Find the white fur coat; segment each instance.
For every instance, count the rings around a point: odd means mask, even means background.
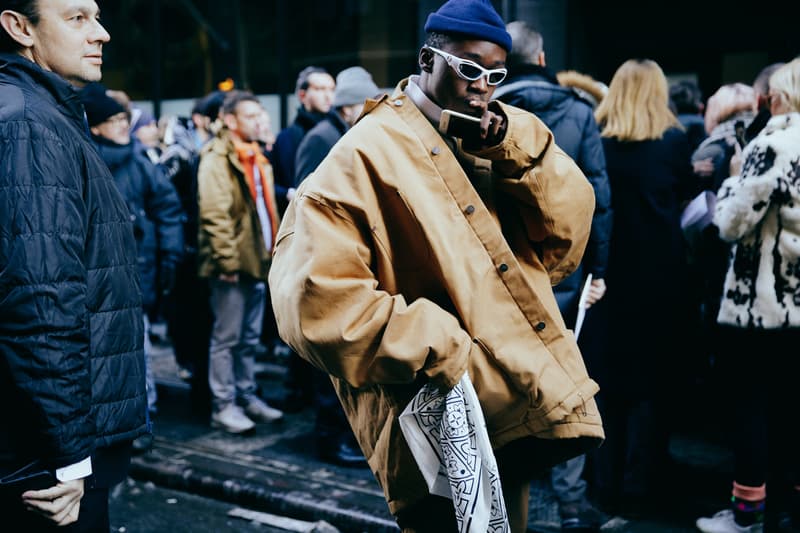
[[[718,320],[720,324],[752,328],[779,328],[800,327],[800,112],[774,116],[759,135],[746,146],[743,154],[744,162],[741,175],[728,177],[721,185],[715,210],[714,221],[723,239],[735,243],[726,277]]]

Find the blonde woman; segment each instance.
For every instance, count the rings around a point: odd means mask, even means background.
[[[617,71],[595,113],[601,132],[611,190],[613,218],[607,284],[608,349],[605,357],[591,372],[600,381],[602,406],[607,441],[599,450],[595,467],[597,492],[604,497],[609,511],[631,516],[647,511],[641,507],[653,501],[663,482],[658,468],[666,465],[668,436],[666,414],[676,409],[675,389],[677,381],[688,374],[676,355],[687,352],[680,339],[686,329],[681,321],[686,317],[684,298],[686,273],[685,246],[679,222],[681,203],[693,196],[695,180],[691,172],[688,139],[677,118],[669,109],[667,80],[658,64],[647,59],[626,61]]]
[[[726,277],[718,317],[723,345],[718,358],[725,364],[732,419],[732,447],[735,459],[731,506],[710,518],[697,520],[697,528],[706,533],[777,531],[780,511],[791,510],[794,532],[800,527],[800,457],[794,430],[797,422],[798,350],[800,343],[800,139],[800,61],[799,57],[775,71],[770,78],[768,95],[772,117],[761,132],[744,149],[742,170],[725,180],[719,191],[714,220],[723,239],[734,244]],[[767,484],[771,500],[767,506]]]

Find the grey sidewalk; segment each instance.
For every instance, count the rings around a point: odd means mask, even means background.
[[[192,412],[188,386],[178,378],[178,370],[169,346],[156,344],[154,369],[159,388],[159,412],[154,421],[154,444],[151,450],[134,458],[131,473],[132,478],[153,482],[158,485],[230,502],[244,507],[313,522],[324,521],[344,532],[399,532],[387,508],[382,492],[369,469],[341,467],[322,462],[316,456],[312,434],[313,414],[309,409],[296,414],[287,414],[279,423],[258,425],[254,435],[236,436],[210,428],[207,417]],[[673,439],[673,455],[686,481],[686,494],[681,494],[679,509],[672,508],[663,516],[640,522],[616,521],[614,530],[642,533],[693,532],[693,517],[713,510],[717,502],[724,503],[729,455],[725,450],[693,438],[677,437]],[[536,482],[532,491],[529,531],[544,532],[558,531],[557,509],[551,495],[541,483]],[[282,365],[259,363],[259,383],[263,390],[279,387],[284,369]]]

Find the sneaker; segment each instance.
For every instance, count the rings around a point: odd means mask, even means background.
[[[185,382],[189,382],[193,378],[193,374],[192,370],[186,367],[179,366],[177,374],[180,379]]]
[[[609,517],[586,500],[574,503],[561,505],[559,508],[559,512],[561,519],[561,530],[573,533],[594,532],[599,531],[602,526],[609,521]]]
[[[151,450],[153,444],[154,438],[152,433],[145,433],[136,438],[132,442],[133,454],[137,455],[142,454]]]
[[[696,527],[701,531],[705,533],[763,533],[763,523],[756,523],[750,526],[741,526],[735,522],[733,510],[727,509],[719,512],[710,518],[699,518],[696,522]]]
[[[283,418],[283,412],[269,406],[262,400],[258,398],[253,398],[245,407],[244,411],[249,418],[257,422],[272,422],[277,421]]]
[[[243,410],[234,404],[230,404],[221,410],[211,414],[211,427],[222,429],[229,433],[237,434],[249,431],[255,427],[255,423],[244,414]]]

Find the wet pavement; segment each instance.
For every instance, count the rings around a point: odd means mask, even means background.
[[[156,343],[154,369],[159,389],[159,411],[153,422],[155,439],[151,450],[134,458],[131,471],[132,482],[184,494],[181,498],[198,497],[223,505],[299,520],[303,523],[323,523],[343,532],[399,532],[387,508],[382,492],[368,468],[344,467],[323,462],[316,456],[313,436],[313,413],[309,408],[296,414],[286,414],[282,421],[258,425],[252,434],[232,435],[210,427],[207,414],[196,412],[191,403],[188,385],[181,380],[169,345]],[[672,440],[673,477],[681,480],[681,492],[650,516],[635,520],[613,519],[603,530],[645,533],[680,533],[696,531],[693,524],[698,516],[711,513],[726,501],[729,489],[730,454],[723,448],[691,434],[674,436]],[[556,505],[551,493],[543,483],[536,481],[532,484],[529,532],[553,532],[559,530]],[[190,529],[174,528],[168,506],[156,519],[126,531],[250,531],[251,522],[214,512],[224,517],[224,526],[201,519]],[[259,363],[258,376],[261,390],[273,395],[279,392],[286,367],[278,360],[265,358]],[[126,499],[135,502],[141,495],[128,492],[117,498],[115,504],[119,510]],[[174,513],[186,516],[185,510]]]
[[[309,531],[312,524],[266,513],[249,510],[234,504],[181,491],[167,489],[153,483],[130,479],[115,488],[110,497],[111,531],[115,533],[159,532],[186,533],[201,531],[212,531],[216,533],[250,532],[273,533],[284,533],[288,531]]]

